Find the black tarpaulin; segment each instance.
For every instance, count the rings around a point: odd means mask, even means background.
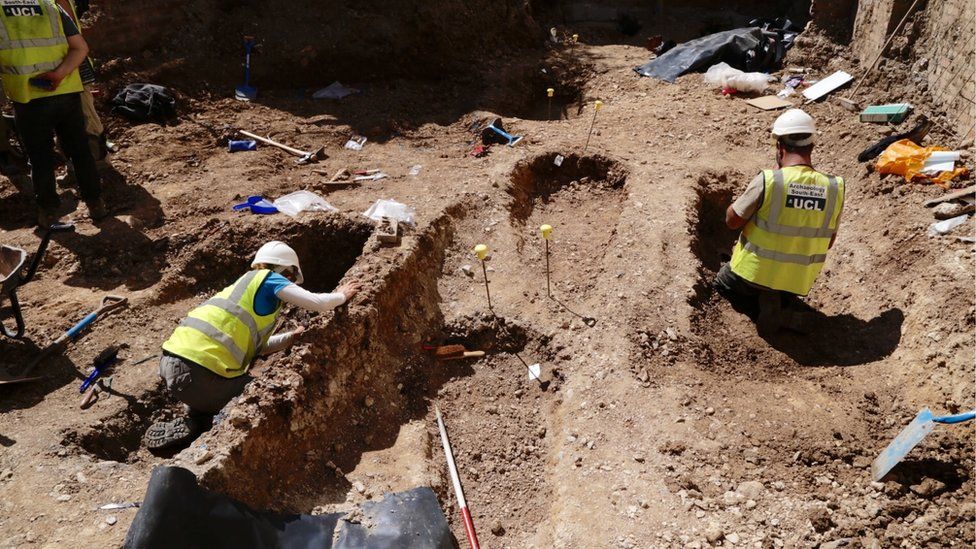
[[[406,547],[428,549],[450,549],[455,546],[446,520],[434,494],[429,488],[423,487],[400,493],[388,494],[380,501],[367,502],[354,512],[319,515],[280,514],[255,511],[240,502],[200,487],[191,471],[177,467],[157,467],[153,471],[144,500],[126,536],[124,547],[128,549],[208,548],[247,549],[275,548],[286,549],[382,549]]]
[[[645,64],[634,69],[639,75],[656,78],[673,83],[677,77],[689,72],[702,71],[713,65],[723,61],[736,68],[743,68],[747,57],[763,42],[763,35],[760,28],[741,28],[713,34],[683,43]]]

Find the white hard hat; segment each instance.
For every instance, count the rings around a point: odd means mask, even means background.
[[[264,264],[295,268],[297,272],[296,283],[301,284],[304,280],[297,253],[291,247],[284,243],[279,241],[270,241],[262,245],[257,252],[251,264],[252,268],[259,264]]]
[[[790,139],[786,139],[787,142],[793,145],[802,147],[813,143],[816,132],[816,126],[812,117],[801,109],[789,109],[776,119],[772,127],[772,134],[777,137],[784,137],[792,135],[803,134],[810,136],[802,140]]]

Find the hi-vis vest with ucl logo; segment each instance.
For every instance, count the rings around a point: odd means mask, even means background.
[[[844,184],[843,179],[822,174],[806,166],[794,166],[781,169],[764,171],[764,198],[760,208],[744,227],[734,248],[730,265],[732,271],[743,279],[767,288],[803,295],[808,293],[824,264],[831,239],[835,234],[844,199]]]
[[[212,298],[190,312],[162,347],[165,351],[196,363],[223,377],[232,378],[244,374],[260,350],[267,342],[281,308],[281,304],[271,313],[263,316],[256,313],[254,306],[255,297],[259,288],[271,271],[267,270],[252,270]]]
[[[12,100],[19,103],[27,103],[34,99],[62,94],[82,92],[83,88],[78,70],[72,71],[55,90],[49,91],[30,85],[29,79],[57,68],[68,53],[68,44],[62,24],[60,11],[52,0],[0,0],[0,70],[0,75],[6,95]]]

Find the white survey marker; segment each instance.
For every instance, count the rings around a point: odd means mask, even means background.
[[[528,366],[530,380],[537,380],[540,378],[541,370],[541,366],[539,363],[535,363]]]

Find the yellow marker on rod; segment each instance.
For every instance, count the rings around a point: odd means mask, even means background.
[[[489,285],[485,263],[488,256],[488,247],[482,243],[475,246],[473,251],[481,263],[483,271],[489,310],[493,310],[491,303]]]
[[[547,88],[548,105],[547,110],[547,119],[551,119],[551,113],[552,99],[554,96],[554,88],[549,87],[551,88]]]
[[[545,244],[546,275],[547,277],[547,296],[551,298],[552,296],[551,291],[549,253],[549,239],[553,229],[552,225],[544,224],[539,227],[541,235],[544,240]]]
[[[585,154],[592,132],[598,112],[600,111],[603,105],[603,101],[597,100],[594,104],[594,113],[589,130],[585,145],[584,146],[583,153]]]

